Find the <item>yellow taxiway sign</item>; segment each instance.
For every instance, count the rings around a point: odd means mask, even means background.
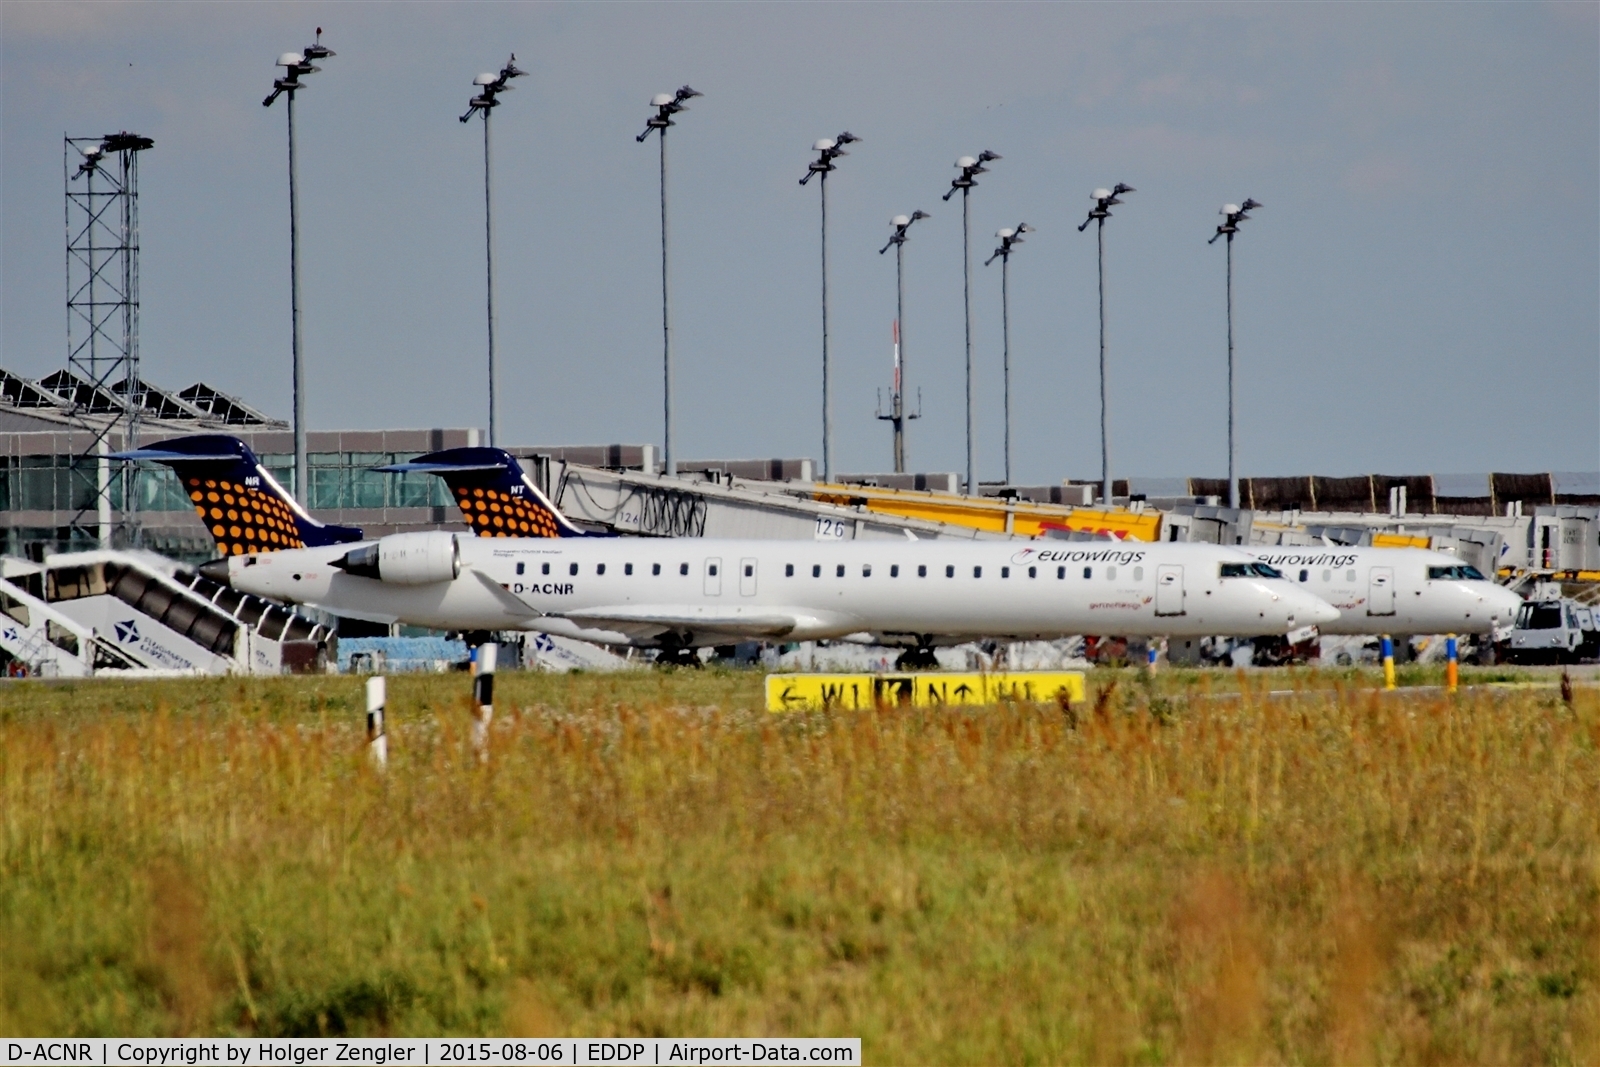
[[[886,674],[772,674],[766,678],[767,709],[772,712],[872,708],[880,705],[928,707],[994,704],[1003,701],[1081,703],[1085,693],[1085,674],[1073,671],[1023,671],[994,673],[923,672]]]

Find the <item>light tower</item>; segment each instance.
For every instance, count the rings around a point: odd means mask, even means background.
[[[876,417],[891,421],[893,432],[893,460],[895,473],[904,473],[906,469],[906,454],[904,434],[905,422],[920,417],[920,413],[906,414],[903,403],[903,391],[905,379],[903,254],[904,245],[910,228],[916,221],[932,217],[927,213],[917,209],[910,215],[897,215],[891,221],[893,232],[887,243],[880,250],[880,256],[892,246],[896,249],[897,308],[893,332],[894,356],[894,372],[890,414]]]
[[[483,73],[474,77],[473,84],[479,88],[479,94],[470,100],[468,110],[459,117],[459,122],[466,123],[475,112],[482,115],[484,154],[484,171],[486,287],[488,410],[488,445],[493,448],[497,443],[497,418],[493,254],[491,158],[490,116],[494,107],[498,106],[497,94],[512,89],[510,79],[528,74],[515,66],[515,57],[513,52],[499,74]]]
[[[1228,466],[1229,508],[1239,508],[1239,484],[1237,474],[1237,450],[1235,434],[1236,393],[1232,303],[1232,243],[1240,223],[1248,219],[1248,212],[1262,206],[1259,202],[1246,198],[1242,205],[1226,204],[1219,211],[1225,218],[1207,244],[1212,244],[1220,237],[1226,237],[1226,298],[1228,381]]]
[[[139,308],[138,153],[154,146],[153,139],[124,131],[99,137],[64,138],[64,186],[66,205],[67,344],[69,371],[91,384],[96,393],[119,394],[123,401],[123,447],[137,447],[138,421],[144,401],[139,352]],[[95,457],[92,469],[82,462],[73,465],[82,477],[94,470],[98,539],[102,547],[112,548],[111,495],[108,437],[120,420],[113,416],[103,422],[84,420],[92,438],[83,458]],[[122,500],[125,520],[136,504],[131,473],[124,472]]]
[[[818,157],[809,164],[807,172],[799,181],[799,185],[805,186],[813,176],[819,176],[821,211],[821,279],[823,382],[823,481],[832,481],[832,394],[829,319],[827,235],[827,177],[835,168],[835,160],[848,154],[843,146],[861,139],[846,130],[835,138],[823,138],[813,144]]]
[[[1009,306],[1008,283],[1009,257],[1015,246],[1024,243],[1022,235],[1033,231],[1033,227],[1024,222],[1013,228],[1003,228],[995,234],[1000,240],[1000,244],[985,263],[986,267],[998,257],[1002,263],[1003,388],[1004,398],[1004,475],[1006,486],[1012,484],[1012,433],[1011,374],[1009,336]]]
[[[642,144],[653,131],[659,131],[661,238],[662,260],[663,381],[664,444],[663,449],[664,469],[668,476],[677,476],[676,457],[673,445],[673,376],[669,278],[667,188],[667,129],[675,124],[671,116],[687,110],[687,100],[704,95],[684,84],[675,94],[658,94],[651,99],[651,106],[657,109],[657,114],[649,118],[645,129],[635,140]]]
[[[296,141],[294,106],[297,91],[304,87],[299,78],[321,70],[312,61],[332,57],[337,54],[319,43],[322,29],[318,26],[314,43],[298,53],[289,51],[278,58],[277,65],[285,68],[284,76],[275,80],[273,90],[262,102],[267,108],[282,94],[286,99],[288,139],[288,161],[290,208],[292,349],[294,469],[294,492],[302,504],[309,506],[309,490],[307,465],[305,403],[306,386],[303,357],[302,319],[299,274],[298,208]]]
[[[1091,222],[1097,222],[1099,315],[1100,414],[1102,456],[1102,501],[1107,508],[1112,504],[1113,482],[1109,464],[1107,360],[1104,273],[1104,222],[1110,215],[1110,208],[1124,202],[1119,197],[1137,190],[1123,183],[1119,183],[1112,189],[1096,189],[1092,195],[1095,205],[1078,229],[1082,233]]]
[[[977,185],[976,176],[988,172],[983,163],[1002,159],[997,153],[986,150],[976,157],[962,156],[954,164],[962,172],[951,184],[951,188],[942,197],[947,203],[958,189],[963,195],[963,268],[965,331],[966,400],[966,493],[973,495],[979,494],[975,465],[974,415],[974,386],[972,348],[972,309],[970,279],[970,224],[969,205],[970,191]]]

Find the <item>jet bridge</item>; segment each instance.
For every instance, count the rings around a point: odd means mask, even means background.
[[[644,471],[607,469],[567,463],[550,456],[538,455],[525,460],[531,474],[555,506],[576,523],[626,534],[667,537],[748,538],[799,540],[905,539],[909,535],[919,539],[1010,539],[1004,528],[984,529],[962,523],[874,510],[868,494],[836,493],[821,499],[810,482],[782,483],[748,480],[717,471],[703,481],[688,477],[672,478]]]
[[[42,565],[6,558],[0,605],[11,625],[0,624],[0,648],[32,673],[80,676],[118,671],[199,674],[270,674],[318,668],[334,658],[334,636],[327,628],[279,604],[230,589],[149,553],[95,551],[49,556]]]

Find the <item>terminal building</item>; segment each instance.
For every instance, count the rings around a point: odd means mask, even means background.
[[[817,483],[809,458],[682,461],[677,479],[662,474],[653,444],[511,447],[535,482],[569,518],[585,527],[628,535],[791,538],[932,537],[1112,537],[1247,544],[1382,544],[1427,546],[1455,551],[1485,572],[1582,572],[1600,579],[1600,473],[1243,478],[1240,510],[1220,504],[1227,487],[1221,479],[1134,479],[1116,482],[1111,506],[1096,499],[1098,487],[1078,478],[1041,486],[982,485],[969,496],[954,473],[845,475],[832,484]],[[39,561],[56,552],[137,547],[192,564],[214,555],[209,537],[169,470],[149,464],[130,469],[99,454],[124,449],[130,402],[64,369],[35,381],[0,369],[0,553]],[[421,474],[389,475],[371,469],[441,449],[480,444],[479,430],[469,428],[309,432],[307,508],[320,520],[359,527],[372,536],[421,529],[466,529],[440,479]],[[137,416],[138,444],[195,433],[229,433],[246,441],[281,483],[293,490],[292,434],[286,424],[202,382],[174,392],[143,382]]]

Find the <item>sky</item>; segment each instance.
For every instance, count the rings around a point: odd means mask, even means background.
[[[890,428],[874,417],[891,375],[894,261],[879,252],[894,214],[927,211],[906,245],[906,382],[923,415],[907,431],[912,470],[965,470],[961,197],[944,203],[959,155],[1001,153],[970,197],[977,468],[983,481],[1004,473],[1000,263],[983,267],[1001,226],[1036,227],[1010,261],[1013,481],[1030,485],[1100,475],[1096,231],[1078,232],[1096,186],[1136,187],[1105,226],[1110,449],[1116,477],[1225,475],[1227,370],[1223,243],[1207,246],[1223,202],[1262,201],[1234,244],[1234,308],[1242,475],[1600,470],[1600,6],[1593,3],[180,3],[0,4],[0,367],[35,378],[66,364],[62,138],[130,129],[157,142],[141,159],[141,347],[145,379],[177,390],[199,379],[285,418],[292,395],[285,109],[262,107],[279,53],[309,45],[318,26],[335,52],[297,99],[304,320],[310,429],[487,425],[482,128],[459,123],[477,75],[515,58],[526,72],[493,115],[501,444],[660,443],[662,430],[657,146],[636,144],[653,95],[687,83],[703,93],[669,135],[678,458],[821,457],[819,190],[799,184],[817,139],[848,130],[862,138],[828,181],[837,472],[890,470]]]

